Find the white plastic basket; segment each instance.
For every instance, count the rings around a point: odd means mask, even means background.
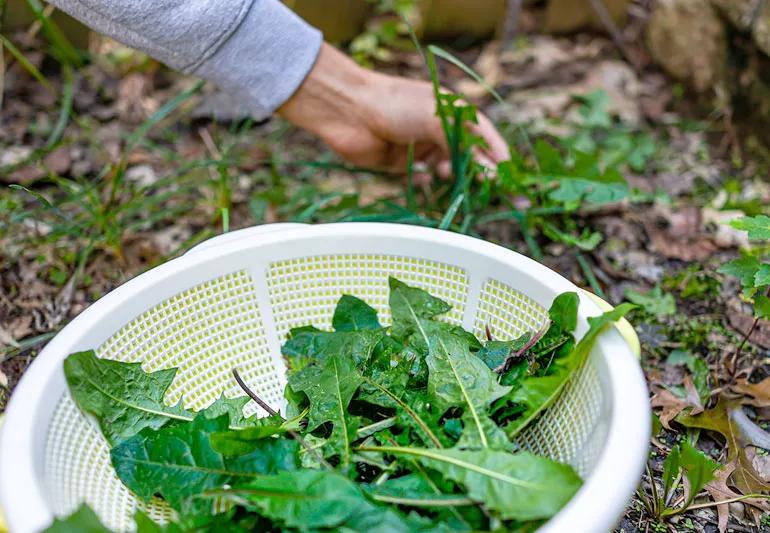
[[[285,375],[279,348],[290,328],[302,325],[330,326],[334,305],[342,294],[355,294],[376,308],[383,323],[389,323],[387,278],[391,275],[439,296],[454,306],[448,318],[481,336],[487,324],[496,338],[507,339],[539,327],[554,296],[577,288],[553,271],[510,250],[465,236],[437,230],[393,224],[351,223],[310,226],[283,224],[241,230],[207,241],[186,255],[142,274],[99,300],[64,328],[36,358],[12,396],[0,438],[0,501],[12,533],[37,532],[84,501],[94,508],[108,527],[130,531],[137,507],[157,518],[170,515],[163,503],[140,504],[116,477],[110,465],[107,445],[94,425],[81,415],[68,395],[61,362],[69,353],[95,348],[100,356],[126,361],[143,361],[146,371],[178,366],[180,370],[168,392],[167,401],[182,399],[188,408],[203,408],[224,391],[229,397],[242,394],[231,378],[230,369],[237,366],[248,383],[270,404],[281,405]],[[540,529],[544,532],[605,532],[613,527],[637,485],[647,454],[650,429],[650,410],[644,378],[631,347],[614,328],[601,336],[587,363],[557,401],[517,442],[523,447],[573,465],[586,482],[564,509]],[[601,312],[591,298],[580,296],[578,337],[587,330],[586,318]],[[259,411],[253,403],[246,406],[246,412]]]

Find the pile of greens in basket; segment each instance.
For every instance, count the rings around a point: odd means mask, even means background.
[[[543,327],[510,341],[495,340],[487,327],[485,343],[460,327],[441,320],[451,307],[439,298],[390,278],[391,327],[382,326],[374,309],[356,297],[344,295],[335,309],[332,332],[309,326],[294,329],[282,349],[288,365],[285,417],[278,414],[259,419],[244,416],[242,410],[249,397],[221,398],[199,413],[163,403],[164,394],[174,378],[175,368],[146,374],[139,365],[99,359],[93,352],[75,353],[63,364],[71,395],[81,410],[96,418],[111,448],[111,459],[118,477],[143,502],[159,496],[176,512],[176,523],[161,527],[139,512],[136,517],[139,532],[291,530],[399,531],[530,530],[559,511],[582,485],[572,467],[515,448],[515,436],[550,405],[588,354],[600,332],[629,309],[625,305],[590,321],[590,329],[580,342],[575,342],[578,296],[567,292],[555,298]],[[50,530],[106,531],[90,509],[83,507],[67,519],[58,519]],[[233,372],[244,391],[270,413],[275,406],[268,405]]]

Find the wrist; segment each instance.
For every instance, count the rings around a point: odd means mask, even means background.
[[[278,109],[278,113],[291,123],[323,138],[327,136],[325,133],[342,125],[349,125],[366,122],[371,90],[375,85],[374,80],[379,75],[361,67],[328,43],[323,43],[316,62],[298,90]]]

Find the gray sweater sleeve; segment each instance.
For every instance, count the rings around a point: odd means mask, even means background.
[[[50,0],[53,4],[94,29],[134,48],[138,49],[178,70],[205,78],[239,99],[259,118],[269,115],[293,94],[314,64],[322,41],[320,32],[306,23],[278,0]]]

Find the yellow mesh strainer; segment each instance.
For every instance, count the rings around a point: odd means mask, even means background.
[[[251,386],[270,404],[281,405],[286,372],[279,350],[290,328],[308,324],[329,328],[335,304],[343,293],[359,296],[375,308],[382,323],[389,323],[388,276],[425,289],[453,305],[448,319],[482,336],[487,324],[496,338],[508,339],[540,327],[552,298],[576,286],[540,264],[501,247],[448,232],[400,225],[352,223],[311,226],[284,224],[241,230],[209,241],[181,257],[137,277],[96,302],[59,333],[32,364],[11,399],[0,438],[0,502],[12,532],[36,532],[48,525],[54,516],[67,514],[84,501],[90,505],[110,528],[130,531],[137,508],[160,520],[171,515],[162,501],[142,505],[119,481],[110,464],[108,447],[93,423],[80,414],[67,393],[61,361],[72,352],[95,348],[101,357],[125,361],[141,361],[145,370],[180,367],[166,398],[171,404],[181,399],[187,408],[204,408],[223,392],[229,396],[241,395],[229,372],[236,366]],[[616,330],[603,335],[586,363],[558,400],[517,442],[524,448],[573,465],[586,482],[574,499],[540,530],[602,532],[612,528],[637,484],[646,457],[650,420],[648,396],[634,350]],[[586,331],[586,318],[601,312],[589,297],[581,296],[578,336]],[[251,402],[245,409],[246,413],[261,411]]]

